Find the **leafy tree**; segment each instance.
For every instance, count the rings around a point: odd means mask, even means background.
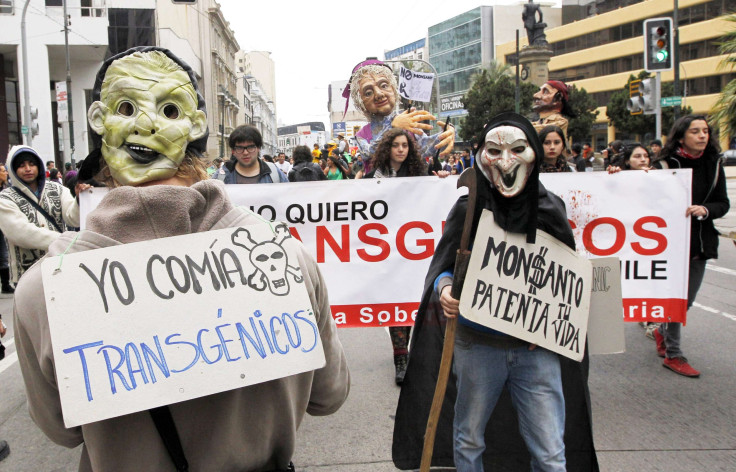
[[[714,122],[720,124],[722,131],[726,133],[729,137],[736,136],[736,79],[729,82],[724,88],[712,111],[712,115]],[[736,30],[736,13],[727,17],[726,20],[734,24],[734,28],[730,29],[722,38],[719,49],[721,54],[727,54],[720,65],[720,69],[727,68],[733,69],[736,64]]]
[[[493,61],[487,69],[483,69],[473,76],[471,87],[463,98],[463,103],[468,114],[461,122],[460,134],[463,140],[471,141],[482,132],[485,125],[493,117],[501,113],[515,110],[515,79],[511,74],[511,68],[507,65],[502,66]],[[520,83],[520,113],[526,115],[531,111],[533,94],[537,92],[537,87],[530,83]]]
[[[642,137],[646,135],[653,136],[656,130],[656,119],[655,115],[648,115],[644,114],[632,115],[626,107],[626,105],[630,97],[630,86],[632,80],[639,79],[653,78],[645,71],[641,71],[637,77],[631,74],[623,90],[613,93],[607,105],[607,113],[610,124],[616,127],[617,132],[623,133],[632,137],[638,135]],[[662,133],[666,134],[674,122],[674,107],[664,107],[662,110]],[[663,83],[661,89],[661,97],[672,96],[674,93],[674,87],[672,83]],[[692,113],[692,107],[684,107],[681,112],[683,115]]]
[[[572,138],[573,141],[578,142],[587,140],[591,133],[592,126],[598,114],[596,101],[583,88],[579,89],[573,85],[569,88],[569,103],[576,117],[570,119],[568,125],[568,138]]]

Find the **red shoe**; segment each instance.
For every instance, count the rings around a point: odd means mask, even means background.
[[[696,378],[700,376],[700,372],[691,367],[687,361],[687,359],[683,357],[676,357],[674,358],[664,358],[663,366],[671,370],[676,373],[687,377]]]
[[[658,328],[653,331],[657,352],[660,357],[665,358],[666,354],[666,347],[664,337],[660,334]]]

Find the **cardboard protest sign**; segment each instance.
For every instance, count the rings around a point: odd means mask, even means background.
[[[541,230],[537,230],[536,244],[526,243],[526,235],[506,232],[495,223],[491,212],[484,210],[479,223],[460,301],[460,313],[468,320],[532,343],[577,361],[583,359],[588,321],[592,273],[590,261],[579,256],[572,250]]]
[[[406,99],[423,102],[430,102],[432,90],[435,77],[433,73],[422,73],[407,69],[402,66],[400,69],[399,80],[399,92],[400,96]]]
[[[325,360],[316,320],[297,257],[297,243],[285,225],[259,224],[90,250],[47,259],[41,265],[54,356],[65,425],[71,427],[254,384],[324,367]],[[85,297],[74,297],[75,293],[90,294]]]
[[[622,315],[622,301],[620,263],[618,257],[590,258],[593,273],[592,280],[592,290],[590,304],[590,311],[588,323],[588,340],[589,354],[604,354],[621,353],[625,351],[624,323]]]

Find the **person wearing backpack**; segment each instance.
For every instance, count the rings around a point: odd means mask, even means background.
[[[275,164],[261,160],[259,156],[263,143],[261,134],[256,127],[249,125],[241,125],[233,130],[229,137],[228,143],[232,153],[231,159],[210,178],[221,180],[226,184],[247,184],[280,183],[288,182],[286,175],[277,168]]]
[[[289,182],[313,181],[326,180],[326,176],[318,164],[312,162],[312,155],[307,146],[301,145],[294,148],[293,153],[294,165],[288,176]]]

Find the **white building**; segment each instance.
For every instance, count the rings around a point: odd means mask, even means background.
[[[225,137],[235,123],[237,110],[234,54],[239,47],[215,0],[200,0],[194,5],[176,5],[169,1],[143,0],[67,0],[67,13],[70,19],[69,42],[74,149],[72,157],[68,126],[57,124],[56,82],[64,82],[66,78],[66,62],[62,0],[30,0],[25,16],[27,35],[28,76],[24,78],[20,32],[24,0],[9,0],[0,5],[0,61],[6,96],[0,98],[0,106],[8,110],[0,118],[0,160],[5,160],[5,151],[9,146],[27,142],[22,134],[24,97],[27,92],[29,105],[38,109],[39,135],[31,137],[32,143],[44,159],[55,159],[59,167],[64,162],[83,159],[89,153],[90,145],[86,116],[89,107],[96,74],[105,58],[134,46],[162,46],[170,49],[193,68],[208,107],[210,138],[208,149],[211,158],[219,154],[219,131],[222,116],[217,86],[222,86],[235,99],[226,104]],[[23,89],[27,79],[28,90]]]
[[[271,57],[271,53],[267,51],[249,51],[243,53],[243,58],[244,74],[252,76],[258,80],[262,91],[274,105],[274,109],[276,109],[277,101],[275,79],[275,64]]]
[[[327,142],[327,138],[323,122],[307,122],[294,125],[278,127],[278,146],[280,151],[284,152],[287,156],[291,156],[295,147],[299,145],[304,145],[308,147],[311,152],[315,143],[322,149],[323,145]]]
[[[259,81],[254,77],[250,76],[246,76],[250,86],[252,100],[253,118],[253,125],[257,127],[262,135],[263,145],[261,150],[262,154],[275,155],[278,151],[278,134],[275,107],[273,103],[270,99],[264,92]]]
[[[421,60],[428,61],[428,51],[429,51],[426,38],[421,39],[400,47],[388,51],[384,51],[384,60],[387,61],[412,60]]]

